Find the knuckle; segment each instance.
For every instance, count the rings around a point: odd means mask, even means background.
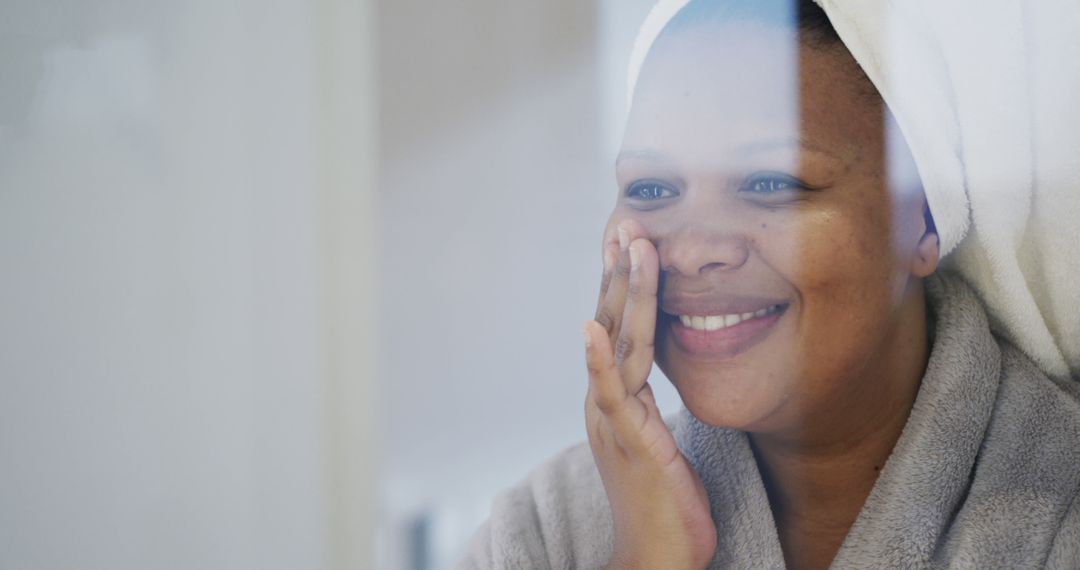
[[[654,341],[649,338],[636,339],[628,335],[620,337],[617,341],[615,347],[615,361],[620,364],[631,358],[636,353],[647,354],[654,350]]]
[[[597,407],[602,413],[607,414],[614,412],[617,408],[618,403],[617,399],[607,395],[598,395],[595,401]]]
[[[622,336],[616,341],[615,354],[616,362],[622,362],[631,354],[632,354],[636,346],[636,341],[632,338],[628,336]]]
[[[614,315],[608,307],[602,306],[598,311],[595,320],[606,330],[609,335],[614,333],[617,321]]]
[[[613,277],[613,270],[605,270],[602,275],[601,280],[601,291],[606,292],[609,287]]]

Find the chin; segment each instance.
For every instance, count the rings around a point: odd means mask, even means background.
[[[772,382],[762,383],[761,378],[777,378],[776,374],[765,372],[753,372],[745,370],[687,370],[677,365],[673,367],[666,363],[660,366],[675,387],[688,411],[702,422],[708,425],[745,431],[757,431],[767,429],[769,421],[785,403],[784,388]]]
[[[709,425],[745,431],[767,431],[796,388],[799,376],[795,373],[799,341],[792,329],[793,318],[786,303],[781,309],[755,319],[746,326],[739,324],[725,331],[711,332],[688,331],[671,317],[658,321],[656,362],[678,391],[685,406],[697,419]]]

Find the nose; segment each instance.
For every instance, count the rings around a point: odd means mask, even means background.
[[[686,224],[659,238],[657,245],[661,269],[668,272],[676,272],[687,277],[703,276],[712,271],[737,269],[745,264],[749,256],[749,247],[745,236],[738,232],[695,224]]]

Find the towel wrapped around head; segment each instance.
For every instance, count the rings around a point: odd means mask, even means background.
[[[1074,0],[1004,1],[966,0],[815,0],[823,8],[843,42],[884,98],[910,147],[939,236],[945,262],[972,284],[988,310],[992,328],[1022,350],[1051,377],[1080,379],[1080,98],[1080,4]],[[665,26],[691,0],[659,0],[642,27],[632,54],[629,75],[631,97],[647,53]]]

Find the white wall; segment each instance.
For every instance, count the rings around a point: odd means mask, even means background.
[[[586,388],[580,325],[594,313],[600,270],[600,234],[615,195],[613,164],[625,105],[625,70],[632,40],[650,1],[482,0],[437,3],[420,0],[388,0],[380,4],[380,90],[382,98],[381,267],[380,390],[384,434],[381,495],[382,568],[447,568],[489,508],[492,495],[523,478],[532,467],[562,448],[584,440],[583,401]],[[675,409],[675,394],[660,377],[656,385],[664,409]]]
[[[367,113],[363,79],[371,47],[353,40],[351,67],[332,57],[341,46],[315,32],[330,29],[340,6],[363,27],[362,3],[292,1],[7,1],[0,5],[0,458],[0,568],[159,569],[368,567],[370,517],[361,510],[373,492],[341,483],[371,461],[366,421],[343,422],[335,411],[347,405],[366,419],[362,367],[340,353],[350,334],[364,346],[364,306],[335,280],[348,278],[361,293],[370,277],[371,253],[352,245],[339,212],[352,212],[361,228],[372,215],[346,188],[371,188],[364,171],[347,165],[342,145],[371,154],[354,113]],[[335,72],[348,68],[343,87],[356,96],[352,106],[326,94]],[[333,538],[349,531],[360,537],[348,548]]]

